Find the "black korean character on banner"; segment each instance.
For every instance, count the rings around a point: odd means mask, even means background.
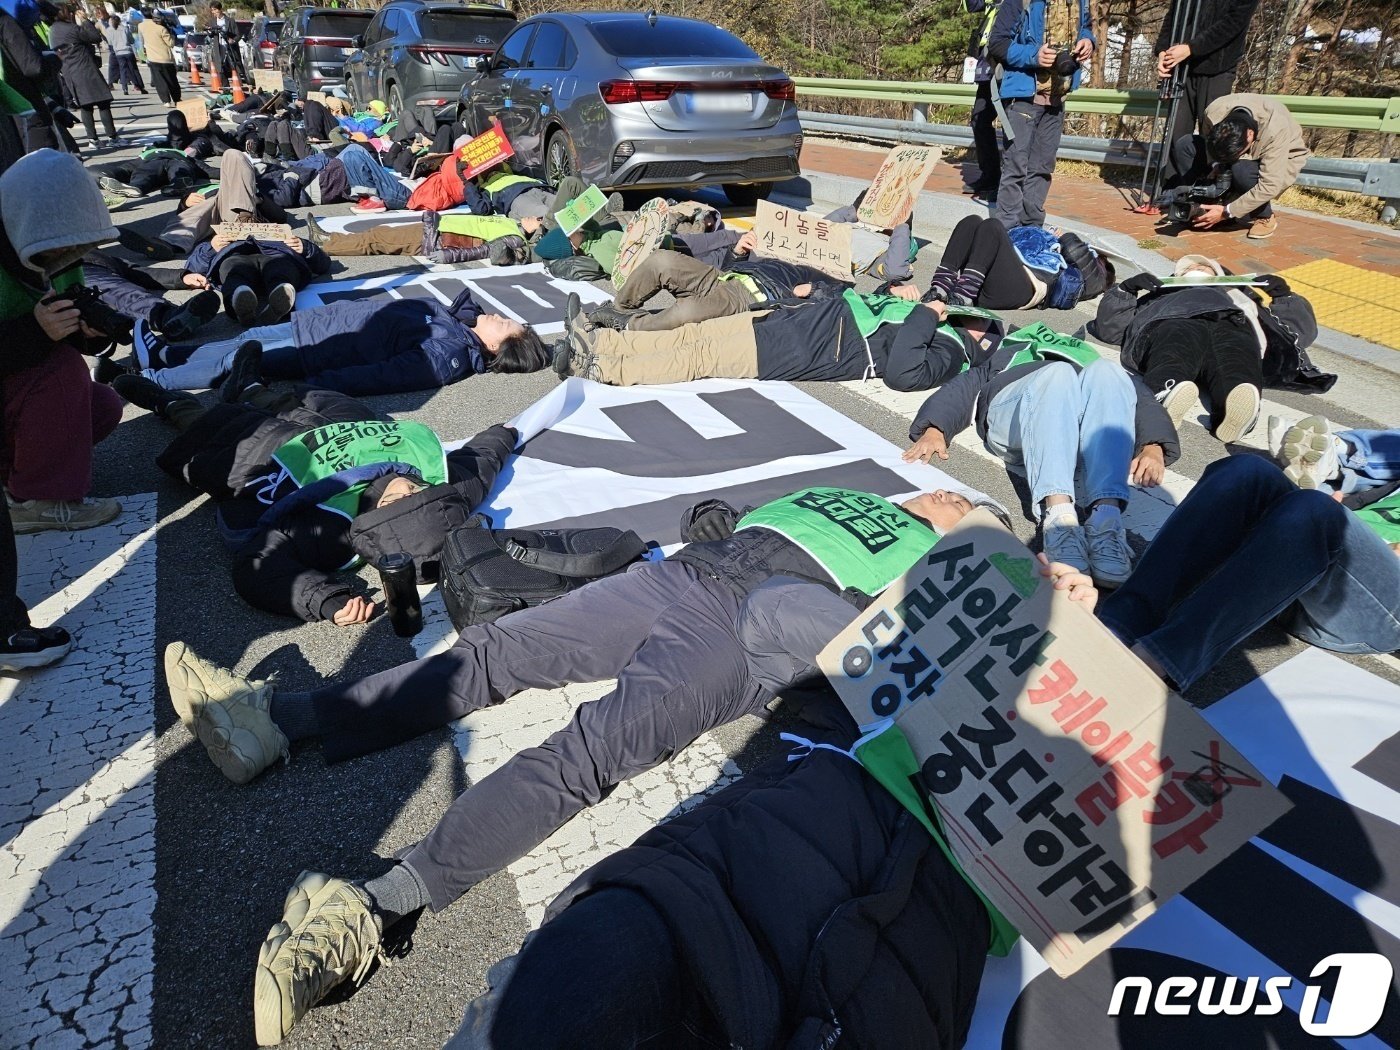
[[[1095,845],[1082,852],[1040,883],[1037,888],[1042,895],[1049,897],[1071,883],[1077,883],[1080,887],[1070,895],[1070,901],[1081,915],[1087,916],[1119,902],[1133,893],[1135,889],[1132,879],[1117,862],[1103,859],[1105,854],[1103,847]],[[1100,874],[1105,881],[1100,883]]]
[[[994,769],[998,764],[995,748],[1013,741],[1015,737],[1015,731],[994,707],[989,706],[981,712],[987,728],[977,727],[966,722],[957,729],[957,736],[976,746],[980,763],[985,769]]]
[[[1125,929],[1132,927],[1137,921],[1137,913],[1157,899],[1156,893],[1148,886],[1142,886],[1116,904],[1102,911],[1073,932],[1082,940],[1088,940],[1119,924]]]
[[[1011,613],[1023,600],[1018,594],[1012,593],[998,606],[998,597],[995,591],[987,587],[980,587],[967,592],[963,599],[962,606],[963,613],[972,620],[981,621],[977,626],[978,635],[985,638],[991,631],[1009,626],[1011,622]]]
[[[1032,665],[1041,665],[1044,661],[1044,653],[1056,639],[1055,635],[1047,630],[1032,644],[1025,651],[1020,657],[1015,659],[1009,668],[1012,674],[1019,677],[1027,672]],[[998,644],[997,637],[993,637],[992,642],[994,646]]]
[[[1086,832],[1084,819],[1074,812],[1063,812],[1054,804],[1065,795],[1064,788],[1058,784],[1051,782],[1017,810],[1017,816],[1024,824],[1030,824],[1035,818],[1044,818],[1075,847],[1081,848],[1088,845],[1090,840]]]
[[[916,632],[922,629],[926,622],[934,618],[947,604],[948,600],[930,580],[922,580],[917,587],[909,591],[895,606],[896,611],[909,628]]]
[[[961,783],[964,772],[970,772],[979,782],[985,775],[985,771],[976,761],[969,750],[952,731],[943,733],[940,740],[946,752],[931,754],[923,763],[920,774],[926,791],[933,794],[943,795],[956,790]]]
[[[1013,785],[1013,780],[1020,774],[1029,779],[1031,785],[1040,784],[1048,774],[1044,768],[1028,751],[1023,749],[1012,755],[991,774],[989,782],[1007,803],[1016,803],[1020,796]]]
[[[874,645],[880,627],[891,631],[897,626],[886,610],[880,609],[861,627],[862,633],[867,642]]]
[[[984,700],[991,702],[995,701],[999,695],[999,689],[991,680],[990,676],[996,665],[996,658],[991,654],[985,654],[963,673],[964,680],[973,686]]]
[[[877,650],[877,655],[880,660],[885,661],[904,653],[904,644],[911,638],[910,632],[906,630],[900,630],[897,635]]]
[[[946,668],[965,652],[973,643],[976,639],[975,632],[963,622],[959,616],[953,616],[947,622],[947,627],[958,637],[938,658],[938,663]]]
[[[900,676],[903,681],[907,699],[912,700],[933,695],[936,683],[942,678],[942,671],[936,668],[919,647],[914,646],[909,649],[906,659],[892,662],[889,671]]]

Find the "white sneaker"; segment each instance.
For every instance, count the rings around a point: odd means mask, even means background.
[[[1173,426],[1179,429],[1183,421],[1198,401],[1199,391],[1197,384],[1191,381],[1169,381],[1165,389],[1155,395],[1172,421]]]
[[[1234,386],[1227,395],[1223,418],[1214,431],[1214,436],[1223,443],[1228,444],[1234,443],[1253,430],[1259,414],[1261,405],[1261,392],[1258,387],[1247,383]]]
[[[1089,573],[1091,564],[1090,547],[1084,528],[1076,524],[1064,524],[1048,523],[1043,526],[1042,533],[1043,550],[1050,561],[1064,564],[1085,573]]]
[[[1090,573],[1096,585],[1101,589],[1113,589],[1126,582],[1132,570],[1132,552],[1120,514],[1105,519],[1096,526],[1092,517],[1086,529],[1089,553]]]
[[[1321,488],[1340,472],[1337,440],[1333,434],[1328,420],[1321,416],[1315,415],[1302,418],[1295,424],[1286,428],[1279,437],[1274,452],[1287,477],[1302,489]],[[1275,431],[1272,418],[1270,422],[1271,442]]]

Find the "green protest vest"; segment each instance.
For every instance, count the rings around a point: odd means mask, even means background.
[[[1050,360],[1064,360],[1081,369],[1102,358],[1091,345],[1073,337],[1057,332],[1042,323],[1037,323],[1016,330],[1005,337],[1003,346],[1018,346],[1003,371],[1031,362]]]
[[[499,172],[499,171],[482,177],[482,189],[489,193],[501,192],[513,185],[521,183],[537,183],[538,180],[508,172]]]
[[[897,296],[873,294],[862,295],[848,288],[842,295],[854,318],[859,332],[866,341],[882,325],[903,323],[914,311],[923,305],[918,302],[912,302]],[[946,323],[938,324],[938,332],[950,336],[962,343],[961,333],[953,326]],[[959,371],[968,371],[969,365],[965,354]]]
[[[186,156],[182,150],[165,147],[150,147],[141,150],[139,155],[142,160],[150,159],[159,155],[182,156]]]
[[[441,214],[438,223],[439,232],[475,237],[485,241],[489,241],[512,235],[521,236],[521,229],[515,221],[507,216],[491,215],[477,215],[465,213]]]
[[[876,595],[920,560],[940,538],[927,525],[892,503],[871,493],[835,488],[807,488],[752,510],[737,523],[736,531],[759,526],[779,533],[802,549],[843,589],[853,587],[868,595]]]
[[[426,425],[411,421],[390,421],[367,420],[339,422],[313,429],[285,443],[272,456],[300,489],[353,467],[399,461],[413,466],[428,486],[446,481],[446,457],[436,434]],[[361,494],[367,486],[367,482],[352,487],[320,504],[325,509],[351,519],[356,515]]]
[[[1359,518],[1388,544],[1400,543],[1400,489],[1389,495],[1355,512]]]

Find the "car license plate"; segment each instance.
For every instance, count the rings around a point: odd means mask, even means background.
[[[342,47],[340,49],[343,56],[349,56],[353,54],[356,49],[352,47]]]
[[[747,92],[698,92],[689,95],[689,111],[696,114],[707,113],[727,113],[750,112],[752,108],[752,94]]]

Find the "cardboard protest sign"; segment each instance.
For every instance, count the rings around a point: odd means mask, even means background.
[[[619,289],[638,266],[665,242],[668,232],[665,204],[654,208],[644,205],[627,225],[620,243],[617,260],[611,275],[612,283]]]
[[[471,178],[514,156],[514,150],[507,139],[499,122],[493,120],[491,127],[462,146],[458,152],[461,162],[462,178]]]
[[[309,91],[306,96],[307,101],[314,101],[324,105],[327,103],[329,97],[326,92],[313,91]]]
[[[189,131],[196,132],[205,129],[209,124],[209,114],[207,104],[203,99],[196,98],[182,100],[176,104],[176,108],[185,116]]]
[[[915,202],[933,168],[941,157],[941,148],[937,146],[904,144],[893,147],[878,170],[857,212],[858,220],[883,230],[889,230],[905,221],[912,213]]]
[[[275,93],[283,90],[283,78],[280,70],[256,68],[252,70],[253,86],[260,93]]]
[[[851,224],[830,221],[815,214],[776,205],[762,200],[757,203],[754,231],[757,238],[758,254],[810,266],[843,281],[850,281],[852,276]]]
[[[1176,696],[1088,612],[1045,579],[1026,548],[981,510],[943,537],[919,565],[893,584],[819,655],[819,664],[861,726],[893,719],[884,732],[866,739],[856,752],[868,770],[895,793],[916,791],[919,805],[933,807],[947,845],[976,887],[1061,976],[1071,975],[1290,808],[1283,796],[1190,706]],[[913,751],[909,769],[889,768],[890,756]]]
[[[565,235],[570,235],[583,226],[585,222],[606,207],[607,201],[601,190],[595,185],[590,185],[585,192],[568,203],[563,209],[554,214],[559,226]]]
[[[290,224],[266,223],[221,223],[213,225],[212,229],[215,234],[231,240],[243,240],[251,237],[257,240],[283,241],[293,236]]]

